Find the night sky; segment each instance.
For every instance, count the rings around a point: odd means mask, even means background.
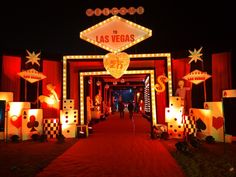
[[[64,2],[58,1],[53,2],[49,1],[44,2],[42,1],[27,3],[23,1],[7,1],[5,5],[1,5],[1,49],[3,53],[8,51],[25,52],[26,49],[37,52],[41,51],[43,56],[58,56],[70,54],[107,54],[105,50],[95,46],[79,38],[80,32],[112,16],[98,16],[87,17],[85,11],[89,8],[93,9],[98,8],[127,7],[125,8],[143,6],[145,11],[143,15],[130,15],[120,16],[152,30],[153,36],[138,44],[126,50],[127,53],[149,53],[185,51],[188,56],[188,50],[198,49],[202,46],[204,50],[215,52],[230,51],[233,49],[233,35],[235,27],[235,20],[232,2],[224,1],[220,2],[216,1],[206,4],[206,0],[192,1],[174,1],[136,0],[96,0],[79,0],[75,3],[68,1]]]

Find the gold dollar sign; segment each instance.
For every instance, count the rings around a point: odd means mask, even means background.
[[[164,75],[159,75],[157,79],[157,84],[155,84],[155,87],[154,85],[156,91],[159,93],[166,91],[165,90],[165,86],[164,82],[165,84],[168,80],[168,78]]]

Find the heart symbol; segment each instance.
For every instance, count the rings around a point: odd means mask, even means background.
[[[222,127],[224,122],[223,117],[214,117],[213,115],[213,123],[212,121],[213,126],[216,130]]]
[[[14,115],[12,116],[11,116],[10,120],[11,124],[17,128],[18,130],[22,125],[22,116],[19,116],[19,117],[15,115]]]
[[[121,77],[127,69],[129,65],[130,61],[129,55],[126,53],[123,52],[119,53],[110,53],[106,54],[103,60],[103,63],[105,68],[113,77],[117,79]]]

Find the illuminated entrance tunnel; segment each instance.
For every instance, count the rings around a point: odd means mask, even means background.
[[[152,124],[155,125],[157,122],[157,117],[159,118],[158,123],[164,123],[164,111],[166,106],[165,104],[167,95],[172,96],[172,89],[171,66],[171,57],[169,53],[163,53],[159,54],[130,54],[131,61],[128,70],[124,74],[129,76],[134,75],[146,75],[146,77],[142,77],[142,80],[148,78],[148,81],[144,82],[144,86],[146,83],[146,91],[143,85],[143,92],[146,92],[146,95],[150,94],[149,101],[145,103],[146,107],[145,109],[149,109],[152,120]],[[87,84],[90,76],[94,78],[100,78],[94,76],[110,76],[108,72],[100,69],[104,69],[102,60],[104,56],[102,55],[98,55],[94,56],[63,56],[63,99],[71,98],[75,100],[75,109],[79,109],[79,121],[81,125],[86,124],[86,109],[89,109],[86,103],[90,100],[87,100],[86,95],[87,92],[92,92],[91,97],[89,98],[94,98],[90,101],[94,101],[96,92],[91,91],[94,87],[87,88]],[[156,94],[154,88],[155,82],[155,78],[164,73],[169,79],[167,84],[168,88],[163,92],[161,97]],[[105,83],[101,83],[100,95],[104,91],[105,85],[101,85]],[[95,87],[98,87],[99,84],[96,83]],[[149,108],[148,108],[147,104],[150,104]],[[161,104],[157,103],[160,102]]]

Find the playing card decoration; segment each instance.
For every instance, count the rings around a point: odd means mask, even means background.
[[[31,139],[33,134],[37,134],[41,135],[43,132],[43,110],[41,109],[23,109],[22,114],[22,140],[26,140]]]
[[[122,52],[120,53],[110,53],[106,54],[103,60],[103,63],[105,68],[113,77],[117,79],[121,77],[125,72],[127,69],[129,65],[130,61],[129,55],[126,53]]]
[[[10,121],[11,125],[17,128],[18,130],[22,125],[22,116],[18,116],[14,115],[10,117]]]
[[[34,128],[37,127],[39,126],[39,122],[37,121],[36,120],[35,116],[33,115],[30,116],[30,120],[27,124],[27,127],[32,129],[30,130],[31,131],[29,132],[38,131]]]
[[[196,127],[198,132],[201,132],[202,130],[206,130],[206,125],[202,120],[200,117],[196,122]]]
[[[221,129],[219,128],[223,127],[224,123],[224,118],[222,117],[214,117],[213,115],[212,125],[216,130]]]
[[[229,98],[236,97],[236,89],[231,89],[233,90],[223,90],[222,97],[225,98]]]

